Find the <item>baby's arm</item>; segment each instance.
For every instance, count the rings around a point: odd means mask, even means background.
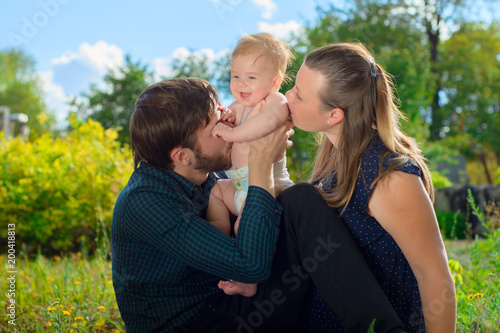
[[[289,112],[287,104],[287,100],[283,94],[276,92],[277,93],[272,93],[265,98],[263,106],[259,104],[254,107],[257,108],[262,108],[262,111],[250,118],[244,123],[234,128],[228,126],[220,123],[216,125],[213,131],[213,135],[221,137],[226,141],[231,142],[247,142],[264,136],[276,129],[287,120],[289,116]]]

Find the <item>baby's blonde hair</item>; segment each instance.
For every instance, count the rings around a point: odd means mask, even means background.
[[[231,61],[240,55],[245,55],[255,53],[259,53],[257,59],[262,56],[272,63],[273,67],[276,71],[276,73],[282,77],[284,82],[288,82],[289,78],[286,74],[287,66],[291,64],[291,61],[295,58],[288,45],[284,42],[279,40],[269,33],[257,33],[259,34],[247,35],[240,39],[232,53]]]

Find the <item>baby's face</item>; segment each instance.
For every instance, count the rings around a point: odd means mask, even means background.
[[[231,78],[230,89],[235,99],[243,105],[247,107],[252,107],[265,98],[271,93],[277,91],[279,87],[277,78],[279,78],[271,63],[264,56],[258,57],[259,54],[246,54],[238,56],[231,61]]]

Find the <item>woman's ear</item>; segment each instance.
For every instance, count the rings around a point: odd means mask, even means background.
[[[188,151],[190,149],[178,147],[176,147],[170,152],[170,156],[175,166],[176,165],[189,165],[191,162]]]
[[[328,125],[334,125],[339,123],[343,120],[345,115],[343,110],[339,108],[335,108],[330,111],[330,115],[328,119],[327,120]]]

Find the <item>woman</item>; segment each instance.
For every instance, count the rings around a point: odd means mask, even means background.
[[[433,190],[429,170],[414,141],[401,132],[398,121],[403,117],[395,105],[391,82],[388,76],[361,44],[342,43],[321,48],[307,56],[296,77],[296,86],[286,94],[292,120],[295,126],[305,131],[323,133],[323,138],[310,181],[315,185],[328,205],[337,209],[375,276],[406,328],[407,332],[454,332],[456,317],[456,300],[453,280],[447,264],[447,257],[432,204]]]

